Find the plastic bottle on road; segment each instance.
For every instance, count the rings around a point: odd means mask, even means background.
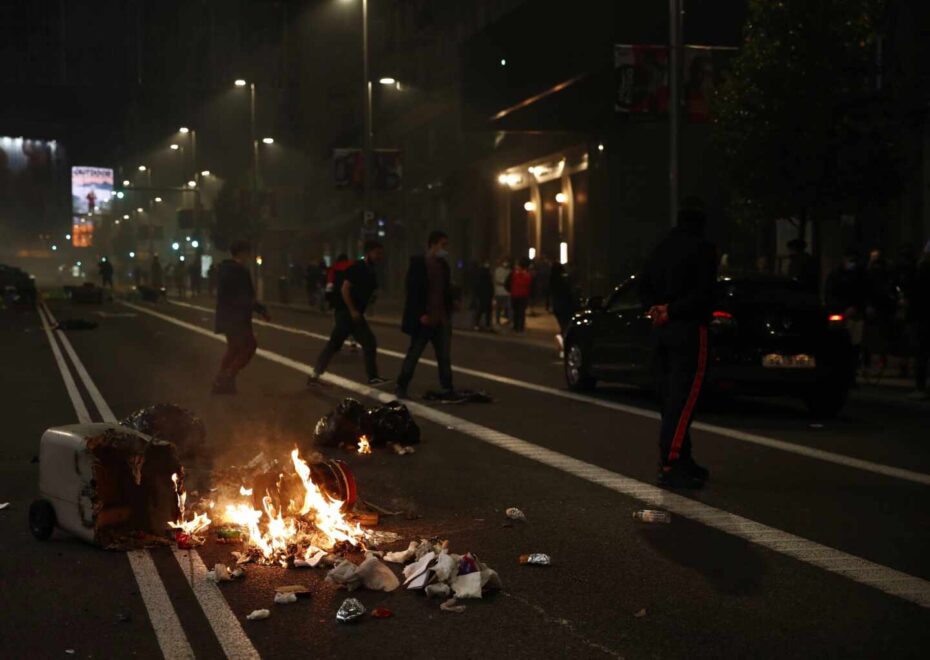
[[[633,518],[640,521],[648,523],[671,523],[671,517],[669,513],[664,511],[652,510],[647,509],[633,512]]]

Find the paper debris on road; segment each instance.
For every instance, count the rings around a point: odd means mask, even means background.
[[[440,609],[445,612],[460,613],[465,611],[466,607],[467,606],[458,604],[455,598],[451,598],[440,605]]]
[[[406,578],[404,584],[409,585],[415,580],[426,573],[430,564],[435,558],[436,555],[434,551],[430,551],[425,554],[416,562],[405,567],[403,573]],[[416,587],[408,586],[408,588],[420,588],[425,585],[425,581],[420,587]]]
[[[435,564],[432,569],[436,581],[441,582],[447,582],[457,573],[458,561],[446,552],[438,556]]]
[[[519,557],[519,563],[525,565],[530,565],[547,566],[551,565],[551,559],[549,555],[542,553],[533,553],[531,554],[524,554]]]
[[[280,592],[276,592],[273,600],[275,604],[289,604],[297,602],[297,594],[292,592],[284,593]]]
[[[231,581],[232,577],[226,565],[221,563],[215,564],[214,570],[207,573],[208,578],[217,583]]]
[[[525,522],[526,518],[525,514],[519,508],[511,507],[505,510],[505,514],[508,518],[512,520],[516,520]]]
[[[304,595],[309,595],[311,592],[307,586],[298,584],[293,584],[289,585],[284,585],[275,587],[275,593],[292,593],[299,596]]]
[[[415,541],[411,541],[407,549],[402,551],[397,551],[389,552],[384,555],[384,561],[392,563],[400,563],[402,564],[407,562],[414,558],[418,543]]]
[[[400,581],[390,568],[373,555],[369,554],[363,562],[357,567],[356,574],[361,580],[364,587],[371,590],[390,592],[394,590],[400,585]]]
[[[249,620],[261,620],[269,618],[271,613],[269,609],[259,609],[251,612],[246,618]]]
[[[482,598],[481,576],[481,572],[474,572],[464,575],[459,575],[452,580],[451,586],[456,598]]]
[[[452,592],[451,587],[445,583],[434,583],[426,586],[424,591],[427,597],[443,597],[448,598]]]

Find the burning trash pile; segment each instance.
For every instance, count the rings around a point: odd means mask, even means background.
[[[414,453],[414,446],[420,442],[420,430],[406,406],[398,401],[368,409],[356,399],[346,398],[332,411],[319,420],[314,431],[314,445],[324,447],[338,447],[361,454],[370,454],[373,448],[388,448],[399,454]]]
[[[216,476],[215,487],[208,498],[201,500],[193,511],[187,509],[186,494],[175,478],[180,518],[168,524],[175,532],[179,544],[197,545],[203,542],[203,533],[212,525],[219,543],[243,543],[243,550],[234,554],[237,565],[253,562],[285,566],[318,566],[326,560],[332,565],[334,556],[353,550],[363,551],[367,545],[395,539],[393,535],[362,529],[360,521],[377,522],[377,515],[354,512],[357,491],[354,476],[342,461],[318,461],[308,464],[295,448],[284,463],[268,459],[261,453],[246,466],[230,469]]]

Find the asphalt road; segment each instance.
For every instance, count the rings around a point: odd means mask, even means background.
[[[59,532],[47,543],[31,538],[25,512],[36,493],[38,440],[45,427],[75,422],[75,410],[36,310],[0,312],[3,412],[7,427],[0,456],[0,523],[0,590],[6,603],[0,621],[0,657],[17,657],[157,657],[188,647],[196,657],[480,657],[923,657],[930,623],[930,564],[928,406],[890,403],[862,392],[837,421],[811,420],[794,401],[733,400],[699,416],[705,427],[694,432],[696,456],[713,471],[709,488],[682,498],[654,493],[657,426],[648,394],[608,387],[589,399],[566,394],[554,354],[537,346],[468,335],[455,336],[453,354],[457,386],[488,390],[496,403],[440,407],[412,406],[425,438],[416,454],[356,456],[330,452],[355,468],[363,497],[386,507],[417,511],[417,519],[383,518],[381,528],[409,538],[447,537],[454,552],[472,551],[500,573],[505,589],[452,615],[414,592],[354,592],[366,605],[390,607],[396,616],[343,627],[333,617],[346,593],[323,581],[325,571],[251,567],[245,580],[215,588],[198,578],[197,567],[227,560],[230,547],[207,543],[191,558],[153,549],[148,573],[121,553],[103,551]],[[366,395],[360,356],[345,352],[333,360],[332,373],[343,381],[307,391],[300,365],[313,361],[329,328],[326,317],[275,308],[274,326],[257,325],[261,353],[240,377],[237,397],[213,397],[208,388],[224,346],[207,332],[213,319],[209,310],[175,304],[79,306],[51,301],[48,306],[57,319],[83,317],[99,322],[98,329],[65,332],[90,381],[117,418],[157,401],[175,402],[197,411],[208,425],[208,460],[187,467],[203,478],[212,466],[241,462],[262,449],[282,454],[309,441],[315,422],[345,395]],[[398,330],[378,325],[382,373],[394,377],[406,340]],[[287,607],[271,606],[274,586],[295,581],[311,587],[312,598]],[[643,525],[630,518],[646,499],[674,512],[671,525]],[[93,419],[106,418],[59,337],[55,337]],[[435,367],[422,363],[410,390],[416,395],[436,385]],[[549,552],[554,564],[546,568],[519,566],[517,557],[526,552]],[[529,517],[526,525],[505,526],[504,508],[518,505]],[[264,606],[274,610],[266,621],[245,621],[245,614]],[[165,608],[151,602],[152,584],[166,591]]]

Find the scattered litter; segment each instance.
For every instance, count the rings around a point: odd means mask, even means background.
[[[440,609],[445,612],[460,613],[465,611],[466,607],[467,606],[458,604],[456,598],[452,598],[440,604]]]
[[[415,453],[415,448],[412,446],[406,446],[396,443],[390,443],[389,445],[393,450],[395,454],[399,455],[403,455]]]
[[[340,446],[353,451],[359,451],[359,442],[362,437],[366,438],[365,451],[378,447],[399,446],[403,448],[403,453],[412,453],[407,450],[408,445],[418,444],[420,440],[420,430],[406,406],[397,400],[368,410],[361,402],[351,398],[346,398],[332,411],[319,420],[314,431],[314,443],[319,446],[336,447]]]
[[[249,620],[261,620],[269,618],[271,613],[269,609],[259,609],[251,612],[246,618]]]
[[[446,582],[453,578],[459,563],[447,552],[438,556],[432,570],[434,577],[437,582]]]
[[[384,561],[392,563],[400,563],[402,564],[407,562],[414,558],[418,543],[415,541],[411,541],[407,549],[402,551],[397,551],[389,552],[384,555]]]
[[[646,610],[647,609],[643,608],[633,614],[635,618],[641,618],[645,616],[646,616]]]
[[[231,555],[236,561],[237,565],[241,565],[252,562],[252,556],[247,553],[236,551],[232,551]]]
[[[524,554],[519,557],[519,563],[525,565],[532,565],[547,566],[551,565],[551,558],[549,555],[542,553],[533,553],[531,554]]]
[[[293,594],[296,596],[310,595],[311,592],[309,588],[304,585],[294,584],[292,585],[285,585],[276,587],[275,590],[276,594]]]
[[[10,503],[8,502],[2,502],[4,503],[0,503],[0,510],[3,510],[9,507]]]
[[[304,558],[297,558],[294,562],[294,566],[299,568],[304,567],[309,567],[314,568],[320,565],[325,565],[324,560],[329,561],[328,565],[332,565],[331,556],[325,551],[315,547],[311,546],[305,554]]]
[[[505,510],[505,514],[510,520],[526,521],[526,516],[519,508],[511,507]]]
[[[232,581],[232,577],[229,570],[225,564],[217,563],[214,568],[214,570],[207,573],[207,578],[216,583]]]
[[[459,575],[452,580],[451,586],[456,598],[481,598],[482,594],[481,583],[481,572],[474,572],[464,575]]]
[[[297,602],[297,593],[288,593],[276,592],[273,599],[275,604],[289,604]]]
[[[341,559],[327,575],[325,580],[352,591],[361,586],[371,590],[389,592],[395,590],[400,584],[399,580],[390,569],[376,557],[369,554],[361,564],[357,566],[349,560]]]
[[[75,654],[75,650],[73,649],[67,649],[66,648],[65,653],[71,655]]]
[[[452,591],[450,586],[445,583],[434,583],[426,586],[424,590],[427,597],[444,597],[448,598]]]
[[[648,523],[670,523],[671,521],[670,513],[663,511],[647,509],[633,512],[633,518],[640,521]]]
[[[245,573],[241,567],[237,567],[237,568],[230,570],[229,573],[232,578],[237,579],[244,577]]]
[[[371,616],[375,618],[389,618],[394,616],[393,611],[386,608],[378,607],[371,611]]]
[[[403,573],[406,579],[404,583],[410,589],[424,588],[428,575],[427,571],[431,562],[435,559],[436,554],[434,551],[430,551],[425,554],[416,562],[407,566],[403,569]]]
[[[340,606],[336,614],[336,621],[342,623],[353,623],[362,617],[366,611],[364,605],[358,600],[354,598],[347,598]]]

